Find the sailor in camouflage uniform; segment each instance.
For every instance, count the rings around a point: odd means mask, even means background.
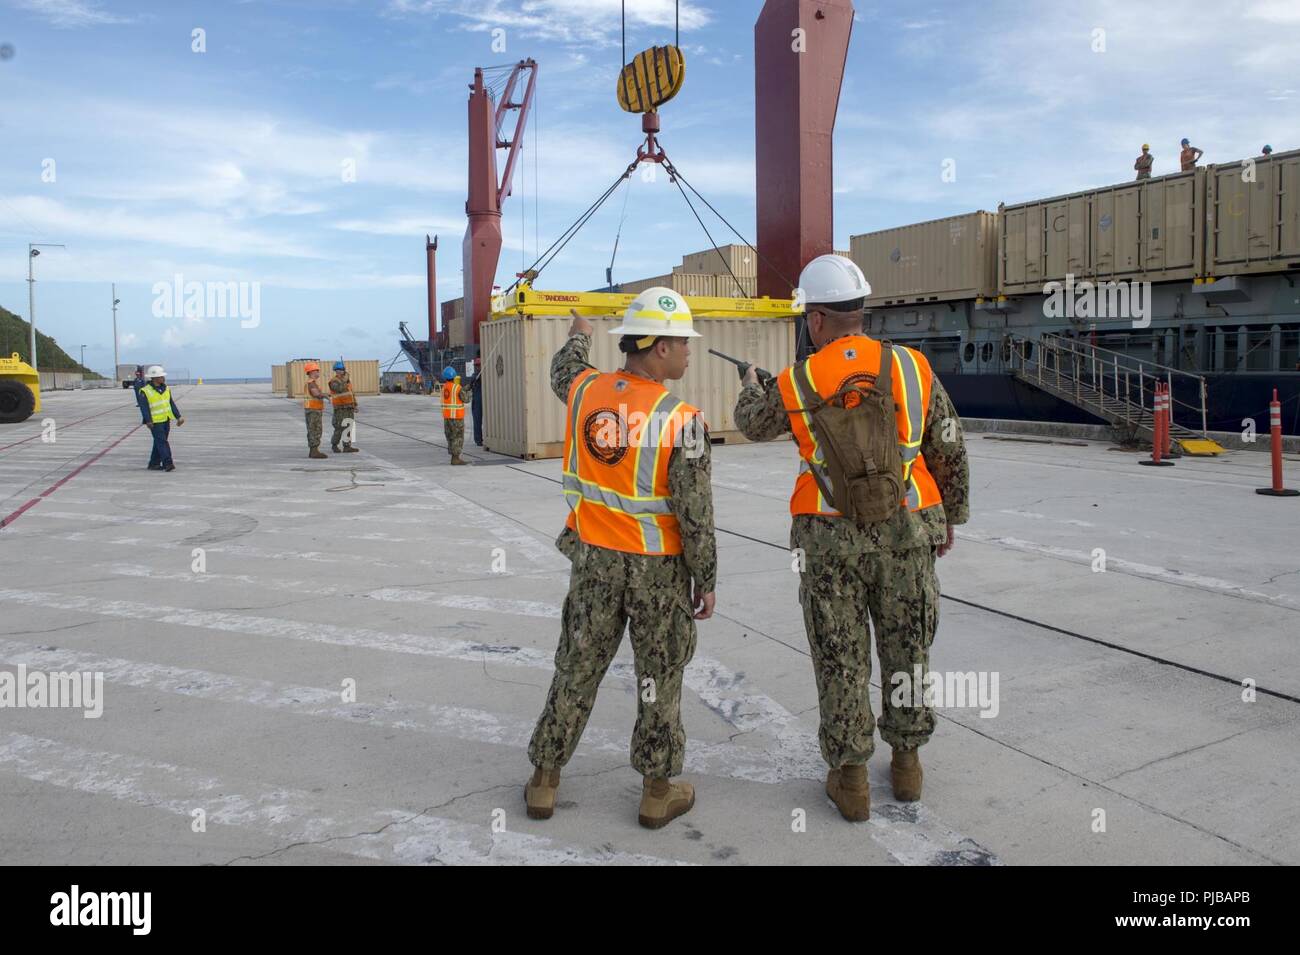
[[[572,757],[592,710],[598,687],[628,629],[634,651],[638,713],[631,744],[631,764],[644,778],[638,821],[647,828],[659,828],[694,806],[693,786],[669,780],[682,772],[686,738],[680,714],[683,675],[696,647],[696,623],[713,615],[716,576],[716,548],[711,495],[710,449],[706,427],[697,410],[672,396],[661,382],[682,377],[688,362],[687,338],[697,336],[685,301],[666,288],[646,290],[629,308],[619,332],[628,363],[619,373],[599,374],[588,362],[593,326],[575,313],[568,341],[554,356],[551,372],[552,391],[569,405],[565,455],[565,496],[573,510],[556,546],[572,561],[570,585],[564,605],[553,682],[527,753],[536,770],[525,789],[526,809],[531,818],[550,818],[554,808],[561,769]]]
[[[335,375],[327,382],[331,395],[333,431],[331,441],[331,446],[334,453],[354,453],[360,450],[351,443],[355,435],[357,403],[344,362],[340,360],[333,365]]]
[[[749,439],[763,442],[793,431],[804,459],[792,502],[791,546],[802,567],[799,592],[819,695],[821,752],[830,769],[826,789],[846,819],[859,821],[870,817],[865,767],[874,750],[875,724],[867,692],[871,674],[870,619],[882,668],[881,737],[892,746],[891,775],[896,799],[919,800],[922,775],[917,749],[929,739],[936,723],[932,708],[923,704],[923,684],[894,704],[895,689],[909,687],[918,672],[925,676],[938,619],[939,586],[933,565],[953,546],[953,527],[968,521],[969,472],[960,421],[945,391],[921,352],[893,345],[894,381],[907,500],[888,520],[862,525],[837,513],[822,494],[805,451],[818,452],[797,386],[806,364],[821,398],[831,397],[847,380],[873,385],[885,350],[863,333],[863,300],[870,290],[859,268],[843,256],[825,255],[811,261],[799,278],[807,309],[807,328],[818,353],[760,384],[751,367],[734,411],[738,429]]]

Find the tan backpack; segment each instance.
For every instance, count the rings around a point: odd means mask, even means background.
[[[830,486],[817,468],[810,469],[823,495],[837,511],[861,525],[886,521],[900,508],[904,493],[902,457],[898,445],[898,433],[892,387],[892,342],[884,341],[881,350],[881,370],[872,390],[864,391],[851,383],[823,400],[806,381],[806,363],[794,376],[811,422],[812,431],[821,449]]]

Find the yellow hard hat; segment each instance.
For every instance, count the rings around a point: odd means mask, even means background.
[[[1146,143],[1144,143],[1141,148],[1144,150],[1149,150],[1150,146]]]
[[[629,305],[625,312],[623,324],[610,330],[610,334],[638,336],[701,337],[700,333],[694,330],[692,315],[688,304],[680,294],[668,287],[656,286],[642,291]]]

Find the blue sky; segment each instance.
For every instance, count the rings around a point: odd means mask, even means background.
[[[268,365],[304,354],[389,359],[397,353],[397,322],[425,328],[423,234],[440,235],[439,299],[459,296],[465,191],[465,102],[474,67],[532,57],[540,63],[537,107],[503,222],[506,243],[497,277],[507,282],[585,208],[629,161],[640,139],[638,118],[619,111],[612,92],[620,62],[618,0],[258,0],[196,3],[111,0],[0,0],[0,39],[14,54],[0,61],[0,304],[27,317],[26,242],[67,243],[38,259],[37,326],[99,370],[113,362],[108,283],[118,282],[121,361],[155,361],[211,377],[269,374]],[[835,140],[835,245],[847,249],[849,235],[1128,179],[1141,142],[1152,143],[1157,174],[1177,169],[1177,140],[1188,135],[1212,163],[1300,145],[1300,4],[1292,0],[858,4]],[[679,168],[744,234],[754,235],[752,26],[762,3],[710,0],[680,7],[688,76],[682,93],[663,109],[663,144]],[[626,280],[661,273],[708,241],[663,176],[631,185],[614,277]],[[260,320],[155,318],[153,285],[179,274],[187,281],[260,282]],[[624,206],[621,193],[572,243],[538,283],[554,289],[600,285]],[[672,0],[628,0],[628,51],[672,41]],[[506,52],[490,49],[495,28],[505,29]],[[206,52],[191,51],[195,28],[205,30]],[[355,182],[343,182],[343,161],[355,160]],[[941,176],[948,159],[955,160],[955,182]]]

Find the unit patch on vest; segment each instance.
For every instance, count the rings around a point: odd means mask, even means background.
[[[627,427],[626,423],[615,410],[607,408],[595,410],[585,417],[582,428],[584,444],[589,454],[596,460],[604,465],[613,466],[619,464],[628,452]]]
[[[614,387],[616,391],[621,392],[625,390],[628,386],[628,382],[621,379],[615,382]]]
[[[876,380],[876,376],[865,372],[851,374],[842,379],[837,387],[836,391],[842,391],[849,388],[857,389],[841,396],[841,406],[847,409],[856,408],[862,400],[858,392],[872,390]]]
[[[850,348],[845,350],[844,355],[845,359],[850,360],[855,360],[857,356],[856,349]]]

